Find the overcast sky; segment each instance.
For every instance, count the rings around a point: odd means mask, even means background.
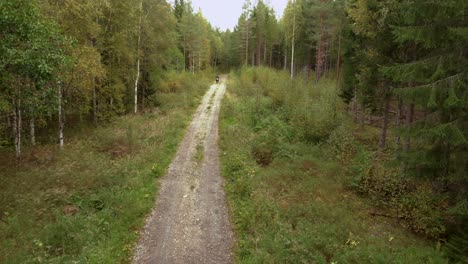
[[[200,8],[205,18],[207,18],[213,27],[218,27],[222,30],[228,29],[232,30],[237,23],[238,19],[242,12],[242,7],[244,3],[244,0],[192,0],[194,11],[197,12]],[[288,0],[265,0],[268,5],[273,7],[277,16],[278,17],[282,15],[285,8],[287,4]],[[255,0],[252,0],[252,4],[256,2]]]

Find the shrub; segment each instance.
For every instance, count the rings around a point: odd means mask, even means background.
[[[390,166],[389,158],[382,154],[378,155],[369,151],[361,150],[354,161],[354,172],[353,185],[359,193],[368,197],[378,206],[387,210],[391,218],[398,219],[402,225],[409,228],[415,232],[422,234],[430,238],[440,239],[445,235],[446,229],[442,215],[441,215],[443,203],[441,198],[436,198],[429,183],[406,177],[401,176],[401,169]]]
[[[346,121],[343,121],[330,135],[327,141],[327,149],[331,157],[335,160],[343,164],[347,164],[351,162],[353,158],[356,154],[356,143],[352,131],[352,127],[350,123]]]

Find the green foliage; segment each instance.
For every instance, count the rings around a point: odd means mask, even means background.
[[[414,231],[430,238],[441,239],[445,236],[446,229],[446,225],[444,217],[442,213],[445,209],[445,197],[438,196],[429,188],[430,182],[426,181],[421,181],[415,182],[410,179],[406,178],[400,176],[400,169],[390,165],[389,156],[375,156],[374,153],[361,149],[352,164],[354,177],[352,183],[352,185],[359,193],[368,197],[378,206],[388,211],[388,217],[398,220],[400,224]]]
[[[279,131],[284,131],[282,136],[275,134],[276,137],[283,137],[291,141],[292,136],[297,135],[306,140],[312,142],[326,141],[331,132],[339,125],[342,119],[341,115],[339,111],[341,104],[337,97],[337,92],[329,80],[324,80],[318,84],[313,86],[305,80],[299,79],[291,83],[288,75],[283,72],[276,71],[265,68],[248,68],[240,72],[238,78],[234,81],[233,85],[239,87],[243,93],[252,96],[251,101],[253,101],[251,112],[251,126],[257,130],[264,129],[265,123]],[[276,118],[268,118],[272,113],[278,113],[283,122],[287,123],[289,128],[275,122]]]
[[[314,90],[313,97],[323,108],[330,109],[334,102],[324,90],[329,89],[337,96],[330,88],[335,86],[327,82],[317,85],[305,85],[299,80],[292,84],[287,73],[264,69],[245,68],[231,75],[228,91],[223,103],[220,119],[220,139],[222,170],[226,180],[226,187],[233,223],[237,234],[236,261],[242,263],[408,263],[447,263],[442,254],[426,243],[383,219],[370,217],[368,213],[371,209],[364,200],[356,196],[346,188],[349,179],[347,175],[351,161],[346,160],[357,152],[357,143],[354,139],[352,125],[347,121],[340,122],[319,145],[310,144],[298,131],[303,131],[292,123],[295,108],[304,107],[301,103],[301,92]],[[268,166],[257,165],[257,157],[252,149],[272,151],[274,158]],[[370,162],[360,165],[364,171],[372,161],[373,153],[367,151],[366,158]],[[413,209],[412,214],[427,212],[421,208]],[[315,122],[328,122],[318,118]]]
[[[2,169],[0,191],[0,254],[2,263],[124,263],[131,261],[134,246],[138,239],[138,230],[143,226],[145,217],[154,205],[154,199],[157,189],[157,179],[164,175],[181,140],[197,104],[209,81],[205,81],[204,90],[196,86],[182,87],[178,93],[179,97],[188,96],[197,101],[194,106],[176,105],[169,100],[160,102],[165,112],[149,111],[145,114],[119,117],[106,126],[95,129],[89,128],[73,138],[65,150],[61,151],[52,146],[40,146],[26,153],[23,165],[20,169],[3,160],[0,164]],[[204,78],[191,75],[191,83]]]
[[[343,120],[341,124],[331,133],[327,141],[329,156],[330,154],[331,158],[344,164],[345,165],[349,165],[353,158],[356,154],[357,150],[357,144],[353,134],[352,133],[352,126],[348,120]]]
[[[0,111],[3,113],[13,109],[25,112],[30,115],[43,115],[55,107],[55,96],[51,82],[55,81],[59,66],[63,65],[66,59],[63,48],[66,43],[64,38],[59,31],[57,25],[41,14],[36,1],[30,1],[15,0],[0,3],[0,86],[1,90],[0,97],[1,104]]]

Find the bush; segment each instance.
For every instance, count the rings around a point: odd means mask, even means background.
[[[426,236],[430,238],[439,239],[445,235],[446,230],[442,214],[443,199],[437,199],[432,190],[429,183],[424,184],[421,180],[417,180],[401,176],[401,169],[390,166],[389,158],[382,154],[378,155],[369,151],[361,150],[354,161],[354,172],[353,185],[357,191],[361,194],[371,198],[374,203],[388,212],[388,216],[399,220],[402,225],[409,228],[415,232]]]
[[[197,97],[204,91],[207,89],[207,83],[209,83],[208,74],[200,74],[194,75],[191,73],[185,72],[181,73],[177,72],[170,72],[158,79],[156,91],[148,100],[148,103],[155,107],[159,107],[163,112],[182,107],[183,108],[194,108],[198,103]]]
[[[280,117],[285,122],[292,126],[296,131],[295,135],[310,142],[320,142],[326,140],[330,134],[340,123],[342,119],[340,112],[338,111],[340,107],[338,93],[333,82],[327,80],[323,80],[318,84],[314,84],[307,80],[303,79],[298,79],[291,81],[290,76],[285,72],[259,67],[261,68],[245,68],[238,72],[231,75],[235,77],[230,86],[236,93],[253,101],[248,104],[252,107],[250,115],[252,119],[252,126],[257,127],[258,123],[270,115],[274,114]]]
[[[350,123],[346,121],[343,121],[330,135],[327,141],[327,149],[330,156],[335,160],[343,164],[349,164],[352,160],[355,155],[357,150],[356,147],[356,143],[352,131],[352,127]]]

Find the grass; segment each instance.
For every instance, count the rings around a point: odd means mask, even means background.
[[[349,179],[337,157],[331,158],[328,144],[331,131],[347,120],[338,115],[336,123],[327,123],[330,118],[324,113],[297,113],[294,109],[305,105],[304,89],[309,89],[308,110],[328,109],[333,102],[328,95],[334,84],[328,80],[313,86],[301,81],[288,85],[287,74],[261,69],[245,69],[240,73],[232,74],[221,112],[220,131],[223,173],[227,180],[226,190],[237,237],[236,255],[238,263],[448,263],[446,259],[434,244],[410,233],[393,219],[371,216],[375,209],[370,201],[356,195],[349,187]],[[271,153],[271,159],[269,163],[259,162],[258,153]],[[334,105],[334,109],[341,111],[341,105]],[[285,95],[288,90],[295,95]],[[365,135],[366,140],[372,136]]]
[[[11,164],[2,164],[0,192],[0,263],[127,263],[130,259],[141,228],[147,215],[153,206],[158,184],[157,179],[164,174],[169,165],[194,111],[209,83],[207,78],[182,76],[187,81],[181,81],[177,92],[158,94],[160,110],[140,115],[132,115],[121,117],[103,127],[89,131],[70,140],[63,151],[59,151],[55,146],[46,145],[38,147],[28,153],[26,160],[20,168],[16,168]]]
[[[196,146],[196,151],[195,158],[197,162],[199,162],[203,161],[204,157],[204,148],[203,143],[202,145],[201,143]]]

